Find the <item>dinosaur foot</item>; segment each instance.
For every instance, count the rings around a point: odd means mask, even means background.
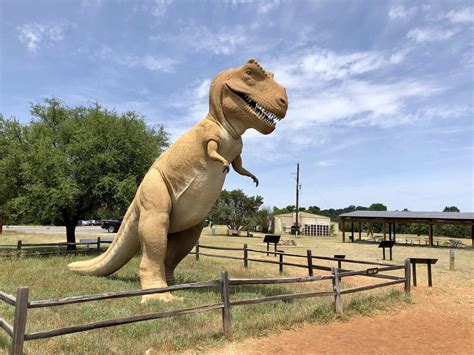
[[[142,296],[141,302],[142,304],[154,301],[168,302],[177,301],[183,301],[183,297],[177,297],[168,292],[165,293],[157,294],[146,295]]]

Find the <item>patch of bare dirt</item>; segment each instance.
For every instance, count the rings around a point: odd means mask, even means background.
[[[379,314],[369,317],[359,317],[346,322],[337,322],[325,325],[307,325],[295,330],[286,331],[263,338],[251,338],[239,343],[229,343],[223,348],[213,351],[219,354],[345,354],[429,354],[437,353],[450,354],[472,354],[474,347],[474,293],[472,287],[465,288],[443,287],[433,288],[420,287],[412,289],[413,304],[391,314]]]

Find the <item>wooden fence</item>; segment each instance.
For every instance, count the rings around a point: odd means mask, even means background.
[[[337,263],[337,267],[340,272],[348,272],[353,270],[341,268],[344,263],[375,266],[391,267],[393,264],[351,259],[347,259],[343,256],[328,257],[324,256],[312,256],[312,250],[308,249],[305,255],[290,253],[281,250],[274,252],[248,248],[247,244],[243,244],[243,248],[231,247],[223,247],[203,245],[198,243],[190,254],[194,254],[196,259],[199,260],[201,256],[239,260],[243,261],[243,265],[247,268],[250,262],[273,264],[278,265],[280,274],[284,272],[284,266],[288,266],[308,269],[308,276],[313,276],[313,270],[331,271],[333,269],[329,266],[315,265],[313,261],[318,260],[330,261]],[[206,252],[202,252],[201,249],[220,250],[231,252],[239,252],[242,256],[230,255],[211,254]],[[249,257],[250,253],[254,253],[271,255],[278,257],[278,261],[274,260],[262,259],[253,258]],[[304,264],[285,261],[289,257],[305,260]],[[370,276],[377,278],[390,278],[390,275],[382,275],[374,274]]]
[[[0,326],[12,339],[12,351],[13,355],[22,354],[24,342],[39,339],[43,339],[90,330],[187,314],[192,314],[217,310],[221,310],[223,333],[226,338],[232,338],[231,307],[251,305],[267,302],[315,297],[334,297],[335,312],[340,315],[343,311],[342,302],[342,295],[374,289],[403,283],[406,294],[410,292],[410,262],[407,258],[404,265],[393,265],[356,271],[342,271],[334,266],[330,268],[331,273],[326,275],[298,277],[238,279],[230,279],[227,271],[221,271],[220,279],[178,285],[153,289],[112,292],[99,294],[68,297],[68,298],[33,301],[29,300],[29,287],[19,287],[15,296],[0,291],[0,300],[16,308],[13,326],[0,316]],[[28,309],[50,307],[119,298],[140,296],[173,291],[200,289],[206,288],[220,288],[221,302],[217,303],[162,312],[157,312],[107,320],[30,333],[25,332],[26,328]],[[240,285],[264,285],[323,281],[332,280],[332,291],[296,293],[270,296],[254,299],[236,300],[232,301],[230,295],[230,287]],[[340,283],[341,278],[357,275],[373,277],[377,275],[391,280],[365,286],[342,289]],[[404,276],[382,275],[383,271],[404,270]],[[205,254],[197,253],[198,257]],[[287,266],[291,263],[283,263]]]
[[[63,242],[55,243],[23,243],[23,241],[19,240],[16,245],[0,245],[0,257],[17,256],[42,256],[66,254],[88,253],[92,253],[105,250],[104,246],[113,242],[109,238],[103,240],[99,237],[95,240],[90,240],[86,242],[72,243]],[[71,250],[67,249],[69,246],[82,247],[80,248]]]

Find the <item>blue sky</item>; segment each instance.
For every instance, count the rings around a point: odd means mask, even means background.
[[[250,1],[179,1],[35,0],[3,0],[1,6],[0,114],[30,122],[29,104],[54,95],[69,105],[87,104],[97,101],[120,112],[135,110],[143,114],[150,125],[162,124],[173,140],[206,115],[209,80],[222,69],[240,65],[253,56],[267,69],[275,72],[275,79],[287,88],[290,103],[287,116],[272,135],[264,136],[252,130],[244,135],[243,165],[260,178],[260,186],[256,189],[250,180],[231,171],[224,186],[229,189],[241,188],[249,195],[262,194],[266,205],[282,207],[294,203],[294,193],[296,162],[301,164],[301,205],[334,208],[383,202],[390,209],[441,210],[447,205],[456,205],[463,211],[474,211],[473,181],[474,177],[474,7],[470,1]]]

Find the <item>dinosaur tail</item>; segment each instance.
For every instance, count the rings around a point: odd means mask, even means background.
[[[138,236],[138,212],[136,206],[135,198],[129,207],[118,232],[111,245],[104,253],[93,259],[75,262],[68,264],[68,268],[76,273],[85,275],[104,276],[111,274],[118,270],[128,262],[138,251],[140,247]]]

